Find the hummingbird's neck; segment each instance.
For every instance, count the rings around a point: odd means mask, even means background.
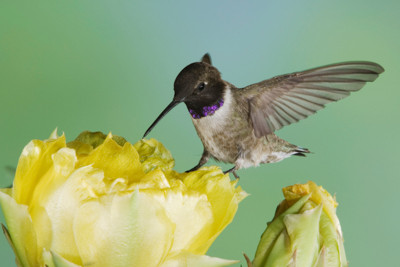
[[[194,119],[199,119],[207,116],[212,115],[220,108],[223,106],[224,102],[224,101],[221,97],[215,104],[208,106],[204,106],[200,108],[194,109],[188,107],[189,112]]]

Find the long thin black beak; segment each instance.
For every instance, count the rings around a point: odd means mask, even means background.
[[[172,109],[178,104],[182,101],[173,100],[161,113],[157,118],[151,125],[147,130],[144,135],[143,138],[147,136],[148,134],[161,119]]]

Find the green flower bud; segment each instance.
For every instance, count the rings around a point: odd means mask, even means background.
[[[343,240],[342,233],[339,221],[336,215],[336,209],[337,203],[328,192],[321,187],[310,181],[306,184],[302,184],[290,186],[283,189],[284,199],[277,208],[274,219],[268,225],[260,240],[252,265],[255,267],[273,267],[277,266],[304,267],[337,267],[348,266],[343,245]]]

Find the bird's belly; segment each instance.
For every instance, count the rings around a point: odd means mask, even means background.
[[[206,150],[210,153],[212,157],[219,161],[230,163],[234,163],[238,156],[239,151],[237,142],[239,137],[238,136],[238,131],[237,126],[231,119],[223,120],[217,118],[219,117],[215,116],[204,117],[200,119],[193,119],[194,124],[197,132]]]
[[[204,127],[201,122],[200,122],[196,128],[199,136],[206,150],[210,153],[212,157],[219,161],[230,163],[234,163],[237,157],[238,153],[237,145],[235,143],[235,138],[225,131],[219,127],[215,127],[212,123],[205,123]]]

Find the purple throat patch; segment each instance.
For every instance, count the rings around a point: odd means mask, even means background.
[[[197,119],[210,115],[214,114],[216,110],[223,106],[224,102],[221,98],[217,103],[211,106],[206,106],[202,108],[201,113],[197,113],[197,112],[191,109],[189,109],[189,113],[191,114],[192,118]]]

